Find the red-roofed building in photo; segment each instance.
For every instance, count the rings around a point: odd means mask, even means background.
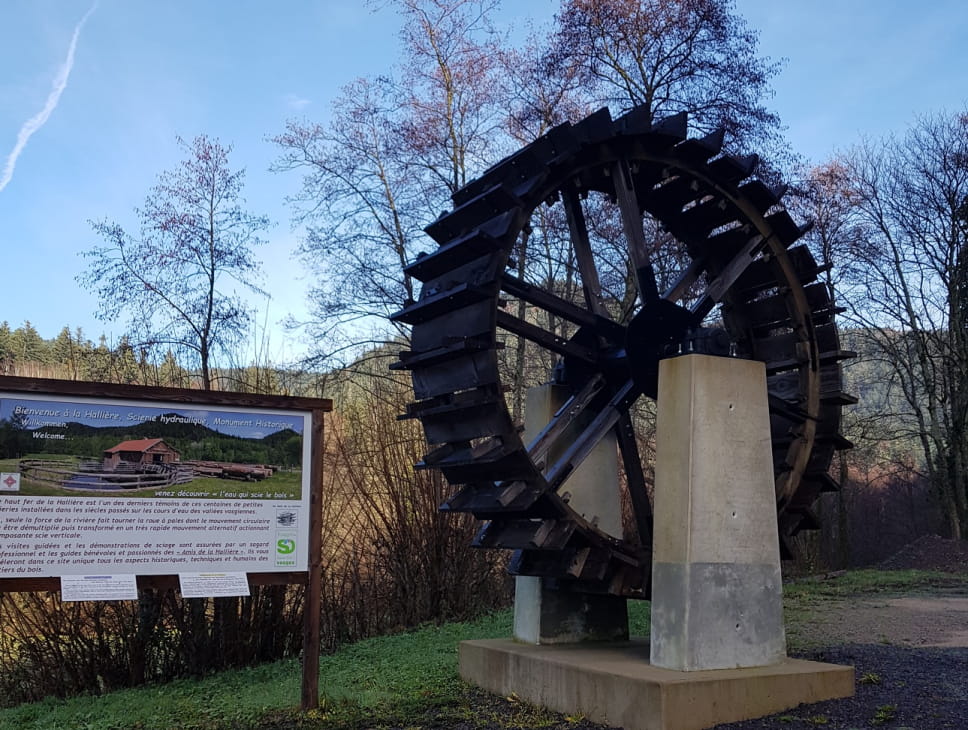
[[[162,438],[147,439],[130,440],[122,442],[110,449],[104,451],[103,467],[105,471],[113,471],[122,465],[145,466],[151,464],[168,464],[180,462],[180,453],[166,444]]]

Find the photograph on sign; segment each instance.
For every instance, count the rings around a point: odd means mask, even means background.
[[[306,569],[311,419],[310,412],[143,402],[0,392],[0,577],[26,577],[89,574],[93,572],[155,574],[213,571],[297,571]]]

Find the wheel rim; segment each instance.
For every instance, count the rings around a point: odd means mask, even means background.
[[[458,490],[440,509],[471,513],[485,522],[474,545],[515,550],[510,572],[553,579],[568,589],[631,596],[649,595],[651,512],[630,410],[640,396],[654,397],[658,358],[717,339],[737,355],[766,362],[781,544],[800,530],[818,526],[809,508],[820,493],[837,487],[826,473],[835,450],[850,446],[839,433],[841,407],[854,399],[842,393],[840,361],[852,354],[841,351],[833,317],[837,312],[826,286],[815,281],[821,270],[805,246],[793,246],[803,233],[779,203],[780,194],[751,177],[756,159],[721,155],[722,134],[687,140],[684,114],[652,125],[638,108],[614,121],[604,109],[574,125],[564,124],[493,167],[453,196],[455,208],[425,229],[441,246],[407,266],[406,273],[423,282],[420,296],[392,318],[412,325],[411,347],[394,367],[411,371],[415,398],[406,415],[420,420],[432,449],[417,468],[438,468]],[[572,396],[530,444],[525,444],[504,400],[499,359],[502,333],[513,333],[561,359],[560,378]],[[585,455],[611,430],[616,433],[639,540],[611,538],[568,506],[564,486]],[[574,301],[506,271],[515,245],[543,204],[564,210],[573,275],[583,295]],[[637,305],[622,316],[605,293],[581,197],[600,194],[613,201],[636,285]],[[679,265],[657,272],[643,228],[643,219],[660,224],[673,238],[669,250]],[[566,325],[563,334],[506,311],[503,297],[510,296]],[[698,325],[718,315],[723,330],[709,332]]]

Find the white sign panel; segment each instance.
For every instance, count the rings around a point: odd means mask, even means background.
[[[0,392],[0,578],[128,573],[153,574],[305,571],[308,557],[311,412],[299,412],[26,395]]]
[[[61,597],[64,602],[79,601],[137,600],[138,596],[137,591],[136,578],[135,574],[114,574],[110,575],[87,575],[65,576],[61,577]]]
[[[246,573],[232,572],[234,573],[179,573],[180,592],[183,598],[194,598],[240,596],[249,596],[250,592]]]

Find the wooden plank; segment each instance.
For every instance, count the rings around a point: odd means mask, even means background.
[[[304,712],[319,707],[319,681],[321,598],[322,533],[322,511],[325,441],[323,413],[314,410],[312,422],[313,439],[311,449],[309,525],[309,549],[307,591],[304,603],[303,630],[301,708]]]
[[[167,401],[177,403],[236,406],[250,408],[267,408],[311,411],[316,409],[326,412],[332,411],[332,400],[328,399],[242,393],[223,391],[188,389],[51,379],[31,378],[12,376],[0,376],[0,391],[17,392],[36,394],[81,396],[94,398],[123,399],[153,401]]]

